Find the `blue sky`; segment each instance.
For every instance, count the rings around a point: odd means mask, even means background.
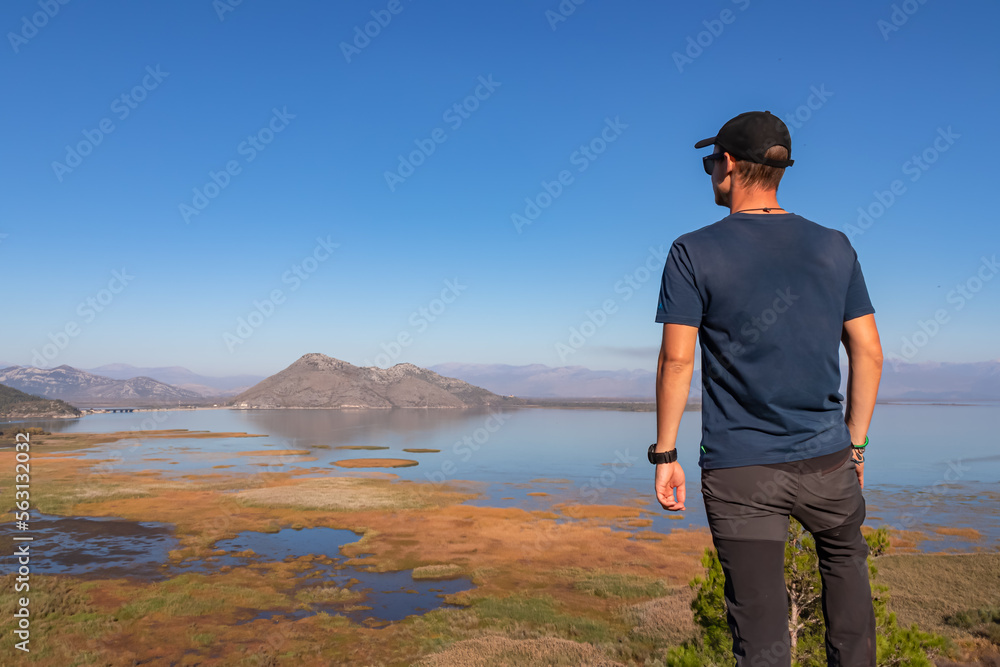
[[[5,136],[0,248],[5,262],[0,360],[7,363],[181,365],[206,374],[275,373],[306,352],[321,352],[358,364],[469,362],[654,369],[661,327],[653,322],[663,253],[677,236],[722,218],[694,145],[739,112],[763,108],[792,119],[794,165],[787,171],[778,196],[784,208],[850,234],[864,269],[885,351],[912,361],[974,361],[999,358],[1000,284],[989,261],[1000,249],[1000,233],[991,200],[1000,53],[993,34],[1000,8],[993,2],[810,3],[746,0],[687,3],[380,1],[266,3],[15,0],[1,6]],[[872,216],[858,227],[859,207]]]

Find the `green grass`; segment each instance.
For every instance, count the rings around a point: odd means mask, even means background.
[[[121,606],[113,616],[120,621],[134,620],[158,612],[171,616],[199,616],[222,612],[235,606],[259,609],[288,607],[288,599],[284,596],[273,592],[258,590],[244,586],[223,584],[212,580],[209,576],[196,574],[184,574],[151,587],[136,599]],[[212,595],[191,595],[198,592],[208,592]]]
[[[601,598],[618,598],[627,599],[660,597],[668,595],[671,588],[662,580],[635,575],[611,573],[612,574],[595,574],[586,576],[583,580],[575,582],[574,586],[577,590],[584,591]]]
[[[531,597],[522,595],[515,595],[503,598],[485,597],[473,601],[472,609],[480,619],[492,629],[511,630],[541,630],[536,636],[555,636],[575,641],[599,643],[610,641],[613,634],[608,624],[599,620],[571,615],[558,610],[553,599],[548,596]]]

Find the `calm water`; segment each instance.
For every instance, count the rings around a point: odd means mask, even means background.
[[[699,490],[698,446],[700,437],[699,413],[685,412],[678,437],[679,458],[688,476],[688,510],[680,521],[661,511],[652,494],[653,468],[644,459],[646,449],[655,436],[655,414],[590,410],[512,409],[498,416],[482,410],[305,410],[271,411],[204,410],[91,415],[72,422],[46,422],[48,430],[98,432],[149,429],[178,429],[266,433],[263,438],[185,439],[123,441],[94,448],[87,457],[113,460],[102,466],[118,471],[153,469],[176,475],[215,471],[211,466],[228,465],[224,472],[256,472],[320,466],[342,476],[357,473],[331,465],[333,461],[354,458],[391,457],[418,460],[418,466],[391,470],[402,478],[428,482],[470,480],[483,495],[471,504],[544,508],[560,502],[587,504],[631,504],[636,497],[650,500],[645,509],[656,510],[653,530],[706,525]],[[888,525],[928,532],[934,538],[920,544],[927,551],[1000,547],[1000,404],[968,406],[920,405],[877,405],[871,427],[865,474],[870,526]],[[238,451],[307,449],[316,462],[281,456],[238,456]],[[935,533],[939,529],[974,528],[982,534],[978,540]],[[360,445],[389,447],[377,452],[336,448]],[[403,448],[440,448],[440,453],[406,453]]]
[[[360,565],[345,565],[340,546],[358,541],[362,535],[350,531],[321,527],[298,529],[285,528],[275,533],[243,532],[233,538],[216,542],[212,548],[227,550],[227,554],[175,563],[168,562],[168,552],[179,547],[172,524],[152,522],[136,522],[123,519],[51,516],[32,511],[30,553],[43,555],[32,561],[32,572],[101,578],[134,577],[149,580],[164,580],[185,572],[212,573],[223,567],[262,567],[269,563],[311,555],[328,557],[330,562],[313,561],[311,569],[297,574],[292,594],[302,589],[333,586],[350,589],[360,597],[348,602],[314,602],[295,609],[263,610],[247,621],[278,616],[301,618],[321,611],[343,615],[358,623],[380,625],[449,605],[443,601],[444,595],[474,588],[469,578],[457,577],[442,580],[413,579],[412,570],[380,572],[364,565],[365,555],[359,556]],[[18,566],[13,544],[5,544],[0,560],[0,569],[5,572],[15,571]],[[254,555],[233,556],[250,549]]]

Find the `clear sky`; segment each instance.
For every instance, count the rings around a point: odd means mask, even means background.
[[[663,254],[677,236],[722,218],[694,145],[741,111],[766,109],[790,119],[795,163],[785,174],[778,197],[784,208],[849,234],[861,260],[886,353],[914,361],[974,361],[999,358],[1000,270],[989,262],[1000,250],[991,161],[998,151],[1000,49],[994,35],[1000,12],[996,2],[765,2],[758,0],[669,3],[544,0],[526,3],[411,0],[348,2],[11,0],[0,5],[4,139],[0,233],[4,269],[0,363],[89,366],[118,362],[142,366],[181,365],[206,374],[274,373],[307,352],[321,352],[357,364],[469,362],[653,369],[662,328],[653,321]]]

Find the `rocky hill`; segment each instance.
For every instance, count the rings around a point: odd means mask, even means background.
[[[204,400],[199,394],[174,387],[147,377],[137,377],[126,380],[118,380],[82,371],[66,365],[50,369],[17,366],[0,369],[0,382],[24,392],[47,398],[71,401],[79,405],[121,405],[125,406],[150,405],[190,404]]]
[[[4,385],[0,385],[0,419],[39,419],[72,418],[80,417],[82,413],[76,408],[60,400],[51,400],[28,394]]]
[[[138,367],[122,363],[116,363],[83,370],[87,372],[115,379],[124,380],[142,376],[208,397],[232,396],[245,391],[265,378],[259,375],[240,375],[216,377],[197,374],[186,368],[178,366],[164,367]]]
[[[505,398],[457,379],[442,376],[409,363],[398,364],[390,368],[360,367],[322,354],[312,353],[305,355],[288,367],[232,399],[229,404],[235,407],[264,408],[460,408],[518,403],[518,399]]]

